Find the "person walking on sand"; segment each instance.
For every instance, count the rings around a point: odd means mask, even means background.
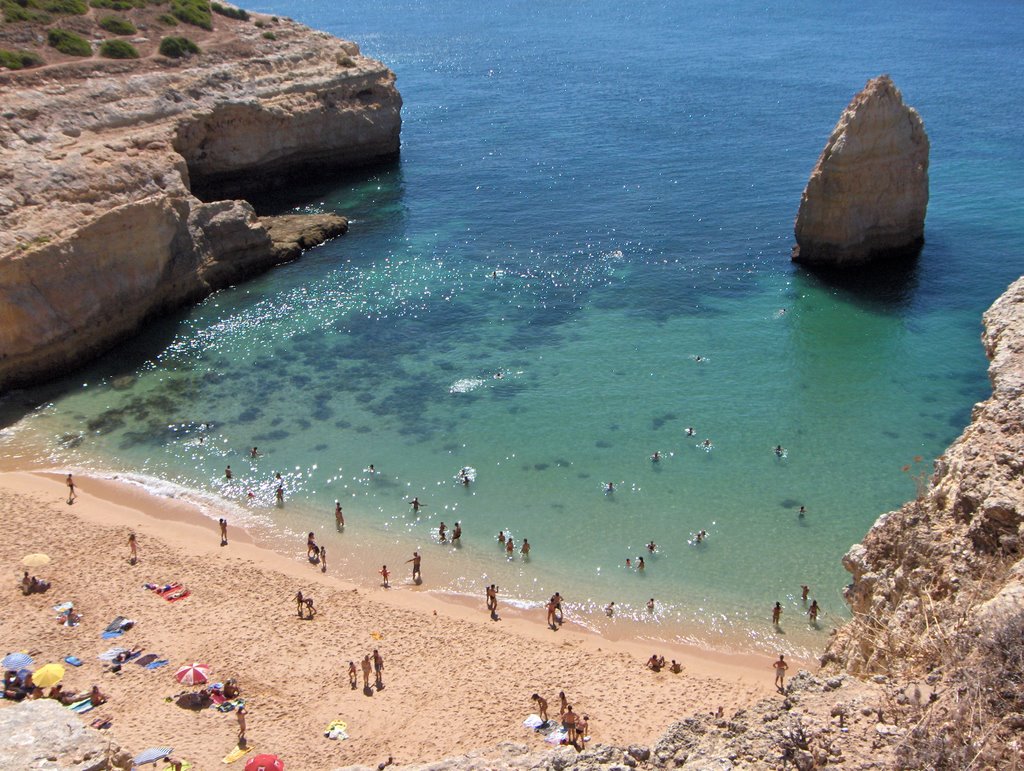
[[[542,697],[538,693],[534,693],[530,698],[537,704],[538,715],[542,721],[542,725],[546,724],[549,720],[548,713],[548,702]]]
[[[818,615],[819,609],[818,604],[816,600],[812,600],[811,604],[808,610],[808,614],[809,620],[811,624],[815,624]]]
[[[321,572],[325,574],[327,570],[326,547],[322,545],[319,550],[319,555],[321,566]]]
[[[410,560],[406,560],[406,564],[412,563],[412,577],[413,581],[418,583],[422,580],[421,573],[421,557],[418,552],[414,552],[413,556]]]
[[[379,572],[383,579],[383,588],[389,588],[389,576],[390,574],[385,563]]]
[[[345,523],[342,508],[340,502],[336,500],[335,505],[335,511],[336,525],[339,530],[345,527]]]
[[[554,630],[558,629],[555,621],[556,605],[554,598],[552,598],[548,603],[546,608],[547,612],[547,623],[549,627]]]
[[[130,550],[130,558],[129,560],[130,564],[134,565],[138,562],[137,545],[137,541],[135,533],[133,532],[129,534],[128,543]]]
[[[362,675],[363,673],[364,690],[369,690],[369,677],[371,672],[372,666],[370,659],[370,654],[366,654],[361,663]]]
[[[779,625],[781,616],[783,609],[780,602],[776,602],[773,608],[772,613],[772,623],[777,626]]]
[[[228,544],[227,527],[227,522],[226,518],[220,518],[219,523],[221,546],[225,546]]]
[[[307,540],[307,558],[312,561],[319,557],[319,549],[315,539],[315,533],[311,531],[308,533]]]
[[[496,612],[497,606],[497,589],[495,584],[492,584],[485,589],[487,609],[493,614]]]
[[[351,689],[355,690],[357,688],[358,680],[358,675],[356,666],[354,662],[350,660],[348,670],[350,685]]]
[[[66,479],[66,484],[68,488],[68,497],[67,502],[70,506],[77,497],[77,495],[75,488],[75,483],[71,473],[68,473]]]
[[[788,668],[788,664],[784,660],[784,655],[780,654],[778,660],[773,665],[775,669],[775,686],[782,692],[784,685],[784,677],[785,673]]]

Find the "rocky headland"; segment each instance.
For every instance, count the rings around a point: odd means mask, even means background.
[[[904,104],[901,93],[886,74],[870,80],[844,110],[816,164],[802,196],[795,224],[796,243],[791,258],[800,263],[825,266],[847,266],[885,258],[902,257],[916,254],[922,244],[928,197],[929,140],[918,112]]]
[[[368,164],[397,156],[401,100],[392,71],[379,62],[362,56],[357,45],[284,19],[228,10],[213,14],[205,0],[183,0],[169,6],[127,1],[116,14],[75,1],[57,6],[82,13],[45,14],[29,0],[30,19],[0,24],[0,51],[15,51],[33,67],[0,73],[0,344],[0,389],[57,376],[97,355],[153,317],[295,256],[313,243],[345,231],[344,218],[268,227],[244,197],[298,175]],[[53,30],[69,31],[87,43],[82,56],[46,44]],[[111,39],[127,43],[139,58],[105,59]],[[133,33],[118,37],[106,30],[111,14],[128,23]],[[167,48],[169,36],[192,44]]]

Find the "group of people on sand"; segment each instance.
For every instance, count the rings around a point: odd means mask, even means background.
[[[563,743],[570,744],[579,751],[583,750],[585,743],[589,738],[589,717],[584,714],[577,714],[569,703],[564,691],[560,691],[558,695],[559,701],[558,723],[566,734]],[[535,704],[538,716],[542,722],[534,730],[541,731],[551,727],[552,723],[548,713],[548,701],[535,692],[530,698]]]
[[[371,653],[365,654],[361,662],[361,666],[363,681],[363,689],[367,694],[371,691],[369,678],[372,670],[374,677],[374,684],[379,691],[384,687],[382,677],[384,666],[384,660],[378,649],[374,648]],[[348,671],[350,686],[354,691],[358,686],[358,672],[354,661],[349,661]]]
[[[665,656],[653,653],[646,663],[647,668],[655,672],[659,672],[666,667]],[[667,666],[670,672],[677,674],[682,673],[682,665],[673,659]]]
[[[26,671],[19,675],[18,671],[8,670],[3,673],[3,698],[14,701],[20,701],[26,699],[48,698],[56,700],[65,706],[88,700],[93,708],[106,703],[107,698],[95,683],[88,692],[78,693],[64,689],[63,685],[59,683],[44,689],[33,682],[31,673]]]
[[[563,599],[560,593],[556,591],[550,598],[546,606],[547,622],[548,627],[554,631],[558,630],[564,622],[564,616],[562,608]]]
[[[314,532],[310,531],[307,537],[307,557],[310,562],[315,564],[319,563],[322,574],[327,572],[327,567],[326,546],[318,546]]]
[[[50,582],[46,581],[35,576],[30,577],[29,572],[26,570],[20,582],[20,587],[23,594],[26,595],[46,592],[50,587]]]

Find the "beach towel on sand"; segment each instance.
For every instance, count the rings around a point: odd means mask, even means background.
[[[69,655],[64,658],[64,661],[72,666],[76,667],[80,667],[82,665],[82,661],[78,657],[71,655]]]
[[[523,726],[536,730],[546,723],[536,714],[530,714],[523,722]]]
[[[166,665],[170,662],[165,659],[150,662],[145,668],[151,670],[159,668]]]
[[[330,723],[325,730],[324,737],[335,740],[343,740],[349,738],[347,731],[347,725],[344,721],[336,720]]]
[[[144,667],[156,661],[160,657],[156,654],[151,653],[144,656],[135,661],[136,664]]]
[[[77,714],[82,714],[91,710],[93,706],[90,699],[88,698],[73,703],[66,708]]]
[[[239,759],[252,750],[251,746],[243,748],[237,746],[224,757],[222,763],[229,764]]]
[[[113,661],[119,654],[127,651],[127,649],[122,647],[113,647],[102,653],[97,656],[98,659],[106,661]]]
[[[548,743],[557,745],[562,743],[563,741],[567,741],[567,732],[561,727],[545,735],[544,741]]]

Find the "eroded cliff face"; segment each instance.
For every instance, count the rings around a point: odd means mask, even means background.
[[[797,262],[825,265],[849,265],[889,256],[902,256],[916,251],[923,241],[924,223],[928,200],[929,141],[918,112],[904,104],[901,93],[886,74],[869,81],[844,110],[816,164],[802,196],[795,226],[796,245],[791,256]]]
[[[319,171],[381,161],[398,153],[401,103],[392,72],[379,62],[361,56],[356,45],[284,20],[275,21],[275,40],[268,40],[254,24],[218,19],[219,29],[201,41],[202,55],[178,61],[153,54],[135,62],[89,60],[0,75],[0,389],[62,374],[136,330],[146,318],[200,297],[296,254],[277,247],[248,202],[230,199],[277,182],[284,176],[314,167]]]
[[[822,663],[860,675],[902,679],[925,678],[933,687],[928,708],[911,717],[917,727],[907,743],[902,767],[931,767],[943,757],[948,767],[1000,767],[1024,745],[1024,563],[1024,370],[1024,277],[1012,284],[984,315],[983,343],[990,360],[991,398],[974,406],[971,424],[936,462],[932,479],[922,478],[919,498],[883,516],[843,560],[854,580],[845,593],[854,618],[839,630],[828,646]]]

